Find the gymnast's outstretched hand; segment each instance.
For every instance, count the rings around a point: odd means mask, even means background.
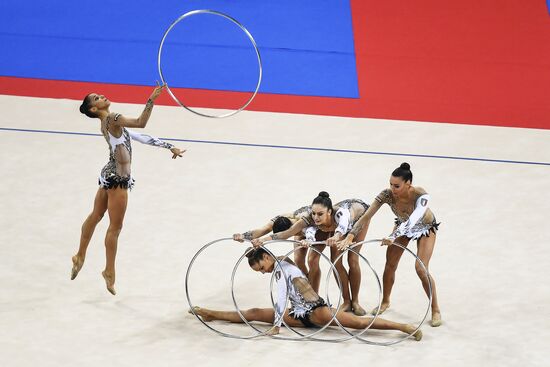
[[[390,246],[394,241],[394,239],[387,237],[388,238],[384,238],[381,243],[381,246]]]
[[[350,247],[350,246],[353,242],[353,237],[349,235],[345,237],[346,238],[340,241],[336,244],[336,247],[339,249],[337,250],[343,251]]]
[[[169,150],[173,153],[172,159],[176,159],[178,157],[182,157],[183,153],[187,152],[186,151],[186,149],[184,149],[182,150],[176,147],[174,147]]]
[[[311,242],[309,241],[310,240],[304,239],[300,241],[299,240],[299,245],[300,247],[304,247],[306,248],[311,246]]]
[[[340,232],[336,232],[334,235],[326,240],[326,244],[330,247],[338,246],[337,245],[337,243],[340,242],[342,235]]]
[[[155,101],[164,89],[165,89],[166,85],[167,84],[163,84],[161,85],[157,85],[154,89],[150,97],[150,100]]]
[[[233,240],[235,241],[242,242],[240,243],[244,242],[244,235],[240,233],[235,233],[237,234],[233,234]]]
[[[257,239],[253,239],[251,242],[254,248],[258,248],[258,247],[262,246],[265,241],[263,238],[255,238]]]

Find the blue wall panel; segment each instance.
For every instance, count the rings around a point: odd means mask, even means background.
[[[190,10],[209,8],[229,14],[245,25],[253,35],[259,45],[264,64],[264,78],[261,91],[271,93],[356,98],[358,93],[351,14],[349,1],[337,0],[309,1],[271,0],[257,1],[248,0],[234,1],[119,1],[87,2],[59,1],[5,1],[0,6],[0,75],[8,76],[141,85],[153,85],[157,75],[157,50],[164,31],[180,15]],[[257,62],[250,42],[236,26],[224,19],[210,15],[197,15],[183,21],[175,27],[166,40],[163,56],[164,75],[171,86],[236,91],[253,91],[257,76]]]

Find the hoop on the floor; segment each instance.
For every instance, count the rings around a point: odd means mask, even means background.
[[[427,309],[422,319],[416,328],[411,334],[407,334],[407,336],[398,339],[398,340],[386,342],[377,342],[371,341],[359,335],[354,335],[354,338],[361,341],[372,345],[387,346],[396,344],[401,342],[407,339],[416,333],[420,328],[425,321],[430,310],[432,301],[432,286],[431,282],[430,275],[425,265],[417,255],[405,246],[394,242],[390,245],[396,246],[406,251],[416,258],[416,260],[421,266],[426,273],[428,278],[428,283],[429,293]],[[373,242],[382,242],[382,240],[371,240],[369,241],[364,241],[354,244],[354,247],[364,243]],[[379,315],[379,307],[375,317]],[[348,334],[350,333],[347,329],[343,328]]]
[[[245,109],[252,101],[258,92],[261,83],[263,70],[261,58],[259,50],[255,40],[251,34],[242,24],[232,17],[226,14],[217,11],[205,9],[197,10],[190,11],[182,15],[173,22],[165,32],[162,38],[159,46],[157,60],[158,72],[163,83],[166,84],[166,89],[175,102],[187,110],[199,116],[211,118],[222,118],[232,116]],[[259,71],[258,80],[254,91],[250,98],[246,102],[245,104],[238,109],[221,115],[212,115],[199,112],[185,105],[180,99],[176,97],[167,84],[162,71],[161,58],[162,51],[165,39],[174,26],[184,19],[197,14],[212,14],[227,19],[238,26],[246,35],[253,45],[258,61]]]
[[[196,314],[191,298],[189,290],[189,278],[193,265],[200,254],[206,249],[212,245],[222,241],[230,240],[233,241],[233,238],[223,238],[208,243],[198,250],[191,260],[186,273],[185,281],[185,285],[186,297],[189,304],[191,313],[205,326],[209,329],[222,336],[231,338],[240,339],[251,339],[260,336],[264,335],[272,329],[269,329],[264,332],[257,332],[256,334],[248,336],[242,336],[236,335],[218,330],[204,321],[200,316]],[[266,249],[270,256],[274,256],[270,251]],[[241,255],[241,259],[246,255]],[[287,293],[287,302],[288,300],[288,291]],[[274,257],[277,261],[276,257]]]

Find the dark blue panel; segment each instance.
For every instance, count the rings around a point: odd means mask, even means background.
[[[159,41],[169,24],[185,12],[196,9],[208,8],[227,13],[246,25],[259,44],[264,64],[264,78],[261,91],[272,93],[342,97],[358,97],[358,92],[350,8],[348,0],[298,1],[283,0],[199,1],[124,1],[84,2],[67,0],[42,2],[8,1],[0,4],[0,75],[25,77],[142,85],[152,85],[158,77],[157,68],[157,53]],[[257,62],[250,42],[237,27],[225,19],[209,15],[197,15],[183,21],[175,27],[166,40],[162,58],[165,76],[171,86],[239,91],[249,91],[254,88],[257,76]]]

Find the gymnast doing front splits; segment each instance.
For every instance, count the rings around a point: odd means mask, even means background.
[[[372,323],[371,329],[398,330],[413,336],[418,342],[422,337],[422,332],[412,325],[395,322],[379,318],[361,317],[342,311],[331,310],[324,300],[313,289],[304,274],[287,258],[279,258],[277,262],[263,247],[247,249],[246,255],[250,266],[253,270],[263,274],[275,272],[277,296],[276,310],[272,308],[254,308],[243,311],[242,314],[247,321],[256,321],[274,324],[266,335],[278,335],[283,321],[290,327],[322,327],[333,319],[333,312],[337,312],[336,318],[342,326],[355,329],[365,329]],[[244,323],[237,311],[217,311],[195,306],[192,311],[206,322],[220,320],[235,323]],[[286,309],[287,291],[291,307]],[[336,322],[332,321],[330,326],[337,326]]]
[[[338,266],[343,269],[341,251],[337,249],[336,245],[353,227],[359,218],[365,213],[370,206],[360,199],[347,199],[337,203],[333,209],[329,193],[321,192],[316,200],[317,204],[311,216],[304,218],[308,225],[306,229],[306,239],[302,242],[307,246],[312,242],[327,238],[326,244],[331,247],[331,256],[333,263],[339,255]],[[359,262],[359,255],[362,245],[356,245],[353,251],[347,253],[349,272],[348,276],[350,296],[346,294],[348,290],[346,285],[342,291],[346,298],[351,300],[349,306],[344,302],[343,306],[344,311],[351,311],[358,316],[366,316],[366,311],[360,306],[359,297],[361,282],[361,270]],[[319,266],[320,254],[314,251],[310,251],[308,258],[312,276],[308,278],[312,284],[319,285],[321,272]],[[356,243],[364,240],[368,227],[367,222],[358,233]],[[326,245],[315,245],[319,251],[323,251]],[[334,217],[329,214],[335,212]]]
[[[109,161],[103,168],[99,177],[99,187],[96,194],[92,211],[82,225],[79,248],[77,253],[72,257],[71,281],[76,278],[84,263],[88,246],[97,225],[107,210],[109,217],[109,226],[105,237],[106,259],[105,269],[102,273],[108,291],[115,296],[115,261],[117,250],[118,238],[121,231],[127,206],[128,192],[134,185],[134,180],[131,174],[132,151],[131,140],[136,140],[141,143],[163,148],[170,150],[174,159],[181,156],[185,151],[149,135],[134,132],[126,128],[144,128],[149,120],[156,99],[163,90],[164,85],[155,88],[147,102],[143,111],[138,118],[127,118],[118,113],[113,113],[109,110],[110,102],[105,96],[95,93],[88,94],[80,107],[80,112],[91,118],[96,118],[100,120],[100,130],[109,147]]]

